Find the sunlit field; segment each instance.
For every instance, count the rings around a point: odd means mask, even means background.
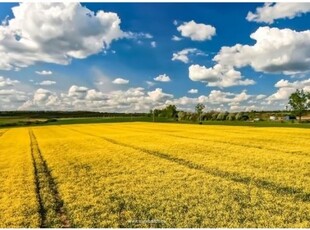
[[[0,227],[136,227],[310,227],[310,130],[298,128],[270,128],[227,126],[209,126],[181,124],[135,123],[113,123],[33,127],[4,129],[0,129]]]

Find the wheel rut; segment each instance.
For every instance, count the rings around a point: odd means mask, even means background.
[[[107,137],[95,135],[90,133],[84,132],[74,129],[66,127],[67,129],[86,135],[93,137],[99,138],[114,144],[126,147],[140,151],[150,155],[164,159],[178,164],[186,167],[192,169],[198,170],[210,175],[246,185],[253,185],[259,188],[268,190],[276,193],[280,195],[284,195],[293,197],[297,200],[304,202],[310,202],[310,193],[304,192],[302,189],[289,186],[284,186],[271,181],[255,178],[248,176],[243,176],[237,173],[230,172],[224,171],[214,168],[203,165],[181,158],[173,156],[167,153],[163,153],[155,150],[151,150],[147,149],[141,147],[120,142],[116,140]]]
[[[5,133],[9,130],[4,130],[6,131],[0,132],[0,139]]]
[[[29,130],[30,144],[32,161],[33,163],[35,182],[35,188],[37,199],[40,218],[40,228],[68,228],[72,227],[66,211],[64,207],[64,203],[58,191],[57,184],[51,174],[51,171],[43,157],[36,138],[34,133],[31,128]]]

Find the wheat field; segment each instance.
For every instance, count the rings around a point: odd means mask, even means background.
[[[253,227],[310,227],[310,130],[298,128],[268,128],[225,126],[209,126],[178,124],[158,124],[138,123],[122,123],[48,126],[0,130],[0,227],[129,227]]]

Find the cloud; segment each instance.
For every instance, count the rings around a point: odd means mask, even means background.
[[[1,89],[0,92],[0,96],[4,96],[17,94],[15,93],[18,92],[14,89]]]
[[[262,101],[265,98],[257,99],[259,95],[250,95],[244,90],[240,92],[230,92],[219,90],[213,90],[208,94],[195,97],[189,97],[185,96],[177,98],[172,94],[165,92],[160,87],[153,90],[147,90],[141,87],[131,88],[124,90],[113,90],[108,92],[104,90],[100,90],[83,86],[71,85],[67,91],[57,92],[41,88],[33,91],[23,92],[19,90],[13,89],[0,90],[0,109],[5,110],[58,110],[84,110],[110,112],[147,112],[151,109],[158,108],[162,108],[169,104],[173,104],[177,105],[178,109],[183,109],[187,111],[194,111],[195,106],[198,102],[205,104],[208,110],[216,110],[223,111],[232,109],[242,108],[241,110],[249,109],[255,106],[256,110],[263,108]]]
[[[13,86],[18,83],[20,82],[17,80],[11,80],[10,78],[6,78],[2,76],[0,76],[0,87],[4,87]]]
[[[117,84],[128,84],[129,82],[130,81],[122,78],[117,78],[113,80],[112,83]]]
[[[151,81],[146,81],[146,84],[150,87],[154,86],[155,84],[156,86],[156,83]]]
[[[171,80],[169,76],[165,74],[161,74],[163,75],[160,75],[154,78],[155,81],[164,82],[170,82]]]
[[[154,49],[157,45],[158,44],[154,41],[153,42],[152,40],[151,45]]]
[[[66,93],[55,94],[57,93],[41,88],[34,92],[32,96],[19,107],[20,110],[88,110],[95,111],[126,112],[141,111],[145,112],[157,107],[164,106],[167,100],[173,99],[173,95],[166,93],[160,88],[158,88],[152,91],[146,92],[144,88],[140,87],[134,88],[130,88],[127,90],[116,90],[106,93],[93,89],[86,88],[88,87],[72,85]],[[11,94],[15,92],[6,92],[6,94]],[[0,101],[1,99],[1,89],[0,91]]]
[[[161,101],[166,100],[170,98],[173,98],[173,95],[171,94],[164,93],[161,88],[156,88],[155,90],[147,93],[149,96],[151,100],[156,101]]]
[[[141,32],[138,33],[129,31],[130,32],[124,32],[123,35],[125,38],[130,39],[136,40],[143,39],[152,39],[153,37],[154,36],[149,33],[145,33]]]
[[[36,90],[35,94],[34,95],[34,101],[37,102],[45,102],[52,93],[51,92],[51,91],[40,88],[41,89]]]
[[[281,88],[277,90],[277,92],[268,97],[266,100],[270,102],[275,101],[283,100],[287,100],[291,94],[295,91],[295,89],[290,87],[283,87],[285,88]]]
[[[88,90],[85,98],[88,100],[93,101],[98,101],[107,100],[108,97],[104,94],[101,92],[94,90],[96,89],[90,89],[92,90]]]
[[[276,83],[275,86],[275,87],[279,88],[288,87],[292,87],[297,89],[299,88],[303,88],[307,86],[310,86],[310,79],[306,79],[306,80],[290,82],[287,80],[282,79]]]
[[[46,2],[42,3],[28,2],[24,2],[12,8],[13,14],[13,18],[8,20],[6,24],[0,26],[0,56],[3,57],[0,61],[0,69],[7,70],[26,67],[34,64],[38,62],[43,62],[67,65],[73,58],[82,59],[94,54],[96,54],[108,48],[112,41],[124,37],[124,33],[120,28],[120,19],[116,13],[100,11],[94,12],[82,6],[78,3],[70,2]]]
[[[182,33],[180,34],[184,37],[188,37],[192,39],[190,40],[196,41],[200,41],[211,40],[212,36],[213,36],[216,34],[216,30],[213,26],[200,23],[196,23],[196,22],[192,20],[193,21],[185,22],[181,25],[177,27],[177,30]]]
[[[175,35],[174,34],[171,40],[176,41],[181,41],[182,39],[182,38]]]
[[[48,71],[44,70],[42,71],[35,71],[36,74],[41,75],[52,75],[52,71]]]
[[[243,79],[243,78],[240,72],[232,68],[228,68],[223,66],[219,64],[218,64],[213,67],[208,68],[204,66],[196,65],[191,65],[189,68],[189,78],[193,81],[200,81],[204,83],[207,83],[207,86],[218,87],[229,87],[239,85],[251,85],[255,84],[255,81],[250,79]]]
[[[279,89],[273,94],[269,96],[269,97],[265,99],[270,103],[274,101],[288,100],[289,96],[298,89],[302,89],[307,92],[310,92],[310,79],[306,79],[306,80],[290,82],[287,80],[282,79],[276,83],[275,86],[275,87]]]
[[[246,91],[242,91],[241,93],[237,94],[228,92],[224,92],[219,90],[212,90],[209,95],[208,98],[208,102],[212,104],[229,103],[239,103],[248,100],[251,96],[246,93]]]
[[[257,42],[253,45],[245,45],[237,44],[231,47],[222,47],[220,51],[213,59],[215,61],[224,66],[234,66],[238,68],[247,66],[251,66],[255,71],[259,71],[267,73],[282,73],[287,75],[305,72],[310,70],[310,30],[298,32],[290,29],[282,29],[266,27],[260,27],[249,36]]]
[[[26,93],[15,89],[0,89],[0,110],[16,110],[18,105],[19,105],[26,102],[28,99],[28,97]]]
[[[39,83],[36,84],[38,85],[45,86],[49,86],[57,83],[55,82],[57,81],[44,80],[46,81],[43,81]]]
[[[291,19],[297,16],[301,16],[303,14],[310,12],[310,4],[307,2],[302,3],[300,2],[293,3],[283,2],[279,2],[277,3],[265,3],[263,7],[259,7],[257,8],[255,13],[249,12],[247,15],[246,19],[249,21],[253,21],[262,23],[262,22],[270,24],[274,23],[275,20],[280,19],[287,18]]]
[[[193,94],[197,94],[198,93],[198,89],[190,89],[188,92],[188,93]]]
[[[61,102],[56,93],[50,91],[42,88],[38,88],[34,93],[33,98],[26,101],[19,107],[19,110],[38,109],[58,110],[61,103]]]
[[[73,97],[81,99],[85,98],[87,93],[88,89],[87,87],[72,85],[69,89],[68,91],[68,95],[69,97]]]
[[[261,99],[266,98],[266,95],[262,94],[260,94],[256,96],[256,99],[260,100]]]
[[[188,56],[191,55],[205,55],[204,53],[195,48],[186,48],[188,49],[184,49],[176,53],[173,53],[172,61],[176,61],[176,60],[180,61],[184,63],[188,63],[189,61],[189,60]]]

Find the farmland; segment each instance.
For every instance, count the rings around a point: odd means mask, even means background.
[[[59,125],[0,129],[0,202],[0,227],[189,227],[310,227],[310,130],[299,128],[220,126],[136,122],[120,123]]]

